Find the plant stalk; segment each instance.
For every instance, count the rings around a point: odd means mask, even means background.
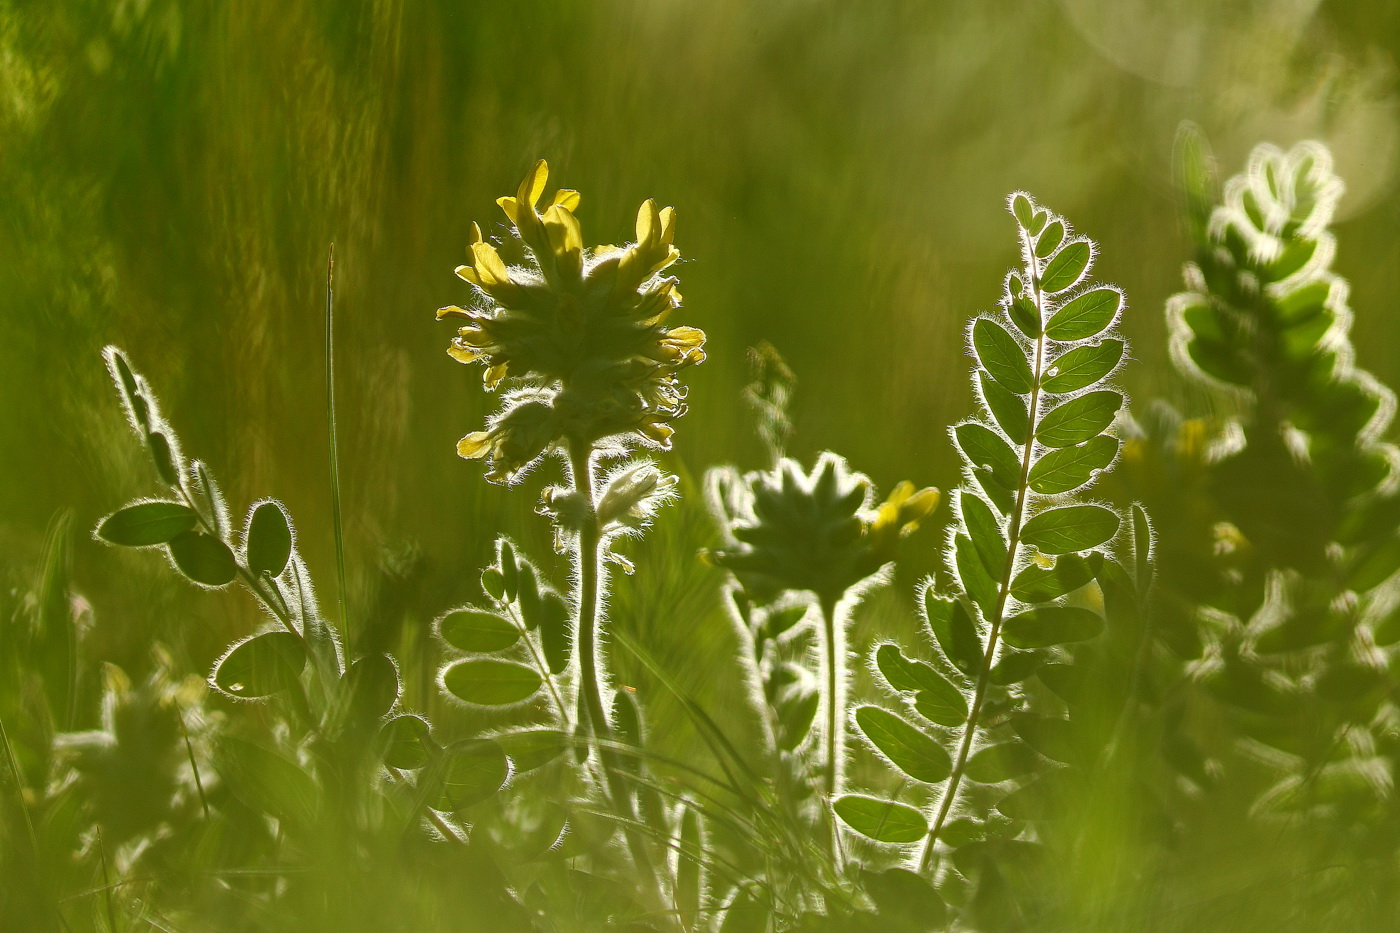
[[[635,827],[638,821],[631,796],[619,780],[616,757],[611,747],[612,732],[603,702],[597,657],[597,634],[601,589],[601,529],[598,522],[591,460],[592,450],[586,445],[570,444],[569,461],[575,490],[587,504],[587,512],[578,536],[578,594],[575,636],[579,648],[580,668],[578,726],[596,754],[604,794],[620,814],[629,851],[636,867],[650,882],[654,909],[669,913],[671,906],[666,887],[644,839],[638,833]]]

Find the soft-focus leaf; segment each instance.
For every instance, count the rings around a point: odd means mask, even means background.
[[[561,674],[567,667],[571,657],[574,633],[573,622],[568,605],[558,594],[548,591],[542,595],[538,628],[543,652],[548,670],[553,674]]]
[[[511,622],[491,612],[467,608],[453,611],[442,618],[438,625],[439,633],[447,643],[460,650],[473,653],[490,653],[504,650],[516,644],[520,637],[520,632]]]
[[[1098,614],[1090,610],[1078,607],[1046,606],[1025,611],[1007,619],[1003,625],[1002,636],[1008,644],[1018,648],[1039,648],[1066,643],[1088,640],[1096,636],[1103,629],[1103,620]]]
[[[924,593],[924,615],[935,641],[946,657],[958,670],[970,675],[978,670],[982,661],[983,646],[975,624],[963,604],[959,601],[938,596],[930,586]]]
[[[484,706],[502,706],[515,704],[529,698],[539,689],[542,683],[540,676],[532,669],[513,662],[495,659],[464,660],[450,665],[443,671],[442,682],[449,693],[466,702]]]
[[[271,631],[251,637],[235,645],[217,664],[212,675],[212,684],[228,695],[244,699],[260,698],[297,687],[300,675],[306,664],[306,654],[301,639],[288,631]]]
[[[380,731],[384,745],[383,758],[385,764],[389,767],[401,770],[418,770],[426,765],[435,749],[429,724],[423,718],[413,715],[401,715],[389,720]]]
[[[445,748],[436,776],[437,788],[430,805],[435,809],[446,812],[456,812],[493,796],[504,784],[509,774],[509,763],[500,745],[493,740],[467,740]]]
[[[998,783],[1034,771],[1041,759],[1025,744],[1013,741],[981,748],[969,758],[966,768],[966,776],[975,781],[989,784]]]
[[[903,868],[890,868],[880,872],[861,870],[862,884],[875,905],[881,929],[893,933],[927,933],[943,929],[947,921],[946,906],[931,883],[920,875]]]
[[[928,832],[928,825],[922,813],[912,807],[892,801],[860,795],[846,795],[836,800],[833,806],[838,816],[856,831],[872,839],[888,843],[908,843],[920,841]]]
[[[563,732],[551,729],[532,729],[501,734],[491,737],[510,759],[515,773],[522,773],[538,769],[562,755],[570,746],[569,736]]]
[[[1048,602],[1068,594],[1093,580],[1102,561],[1102,555],[1094,551],[1087,558],[1072,554],[1066,554],[1057,558],[1053,567],[1046,568],[1032,563],[1024,569],[1013,579],[1011,594],[1018,600],[1025,603]]]
[[[895,714],[876,706],[861,706],[855,711],[855,721],[865,735],[895,766],[914,779],[927,783],[937,783],[947,778],[951,772],[952,764],[947,751],[931,737]]]
[[[352,663],[344,678],[344,685],[350,708],[356,720],[363,722],[377,720],[390,712],[398,699],[400,688],[398,671],[394,663],[387,655],[377,654],[360,658]]]

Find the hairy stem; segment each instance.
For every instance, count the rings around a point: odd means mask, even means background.
[[[844,755],[844,730],[839,716],[844,705],[841,701],[844,669],[844,648],[837,618],[835,600],[822,596],[820,603],[823,627],[826,666],[826,701],[824,789],[828,799],[833,798],[840,788]]]
[[[931,865],[935,845],[953,807],[980,722],[980,716],[985,699],[1020,547],[1020,536],[1030,496],[1029,475],[1032,466],[1041,397],[1041,385],[1045,367],[1046,339],[1044,333],[1044,298],[1032,245],[1022,230],[1023,249],[1028,265],[1036,274],[1030,280],[1035,292],[1035,305],[1038,324],[1027,434],[1022,449],[1015,503],[1009,517],[1007,555],[998,582],[998,591],[994,610],[990,615],[987,643],[979,670],[968,718],[963,730],[956,759],[932,826],[924,842],[920,859],[920,872],[926,872]]]
[[[580,670],[578,726],[596,754],[604,794],[619,813],[630,853],[636,867],[651,883],[650,893],[656,909],[668,912],[670,904],[665,885],[645,840],[635,829],[638,822],[631,796],[619,780],[616,756],[612,747],[612,732],[603,702],[597,655],[597,633],[601,592],[601,530],[598,526],[590,447],[571,443],[569,450],[569,461],[575,490],[587,504],[586,516],[578,537],[578,593],[575,637],[579,648]]]

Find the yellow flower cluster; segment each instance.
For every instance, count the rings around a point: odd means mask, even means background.
[[[676,376],[681,369],[703,361],[705,334],[692,326],[667,327],[667,319],[682,304],[675,277],[661,274],[680,257],[674,244],[675,212],[647,200],[638,211],[634,244],[585,248],[577,218],[578,192],[562,189],[544,201],[548,165],[540,160],[526,175],[515,196],[498,200],[527,254],[527,265],[510,266],[474,223],[469,264],[458,267],[455,273],[473,287],[478,301],[467,307],[450,306],[438,310],[438,317],[464,320],[448,351],[459,362],[485,364],[485,387],[495,389],[505,377],[519,378],[530,388],[506,395],[504,408],[485,431],[471,433],[458,444],[461,457],[491,460],[490,480],[507,482],[554,444],[591,446],[608,437],[668,448],[674,420],[685,413],[685,390]]]

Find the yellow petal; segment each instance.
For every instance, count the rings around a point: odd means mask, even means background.
[[[517,198],[511,197],[500,197],[496,202],[512,223],[519,227],[521,222],[521,218],[526,212],[522,210],[521,203]]]
[[[457,445],[457,452],[463,459],[481,459],[489,453],[493,445],[491,433],[487,432],[474,432],[461,439]]]
[[[539,160],[531,168],[522,181],[517,192],[517,197],[522,204],[527,204],[533,209],[540,199],[546,184],[548,176],[548,167],[545,160]]]
[[[437,310],[436,315],[436,320],[441,320],[447,317],[453,317],[470,318],[470,313],[458,306],[447,306]]]
[[[702,330],[689,326],[680,326],[668,330],[665,338],[667,342],[679,347],[700,347],[705,342],[706,336]]]
[[[448,354],[457,361],[464,363],[471,363],[481,358],[482,354],[478,351],[452,344],[448,349]]]
[[[508,362],[503,362],[487,369],[483,377],[485,385],[487,389],[494,389],[504,377],[507,372],[508,366]]]
[[[580,196],[579,192],[569,189],[558,189],[552,197],[550,207],[559,206],[571,212],[576,210],[580,202]]]
[[[481,278],[473,267],[468,265],[459,265],[454,271],[457,276],[467,282],[478,287],[483,287],[483,282]]]
[[[636,238],[639,246],[646,246],[654,241],[654,237],[659,231],[659,219],[655,202],[651,199],[647,199],[639,208],[636,223]]]
[[[475,261],[475,270],[484,287],[499,283],[504,284],[510,282],[509,272],[494,247],[487,243],[474,243],[472,248]]]
[[[659,218],[661,229],[660,242],[667,244],[672,244],[675,230],[675,211],[674,207],[669,206],[662,209],[659,213]]]
[[[472,231],[470,236],[469,245],[482,242],[483,238],[481,230],[478,223],[474,222],[472,224]]]
[[[581,229],[577,220],[571,212],[559,206],[553,206],[544,214],[544,222],[552,245],[556,254],[580,254],[582,249]]]

